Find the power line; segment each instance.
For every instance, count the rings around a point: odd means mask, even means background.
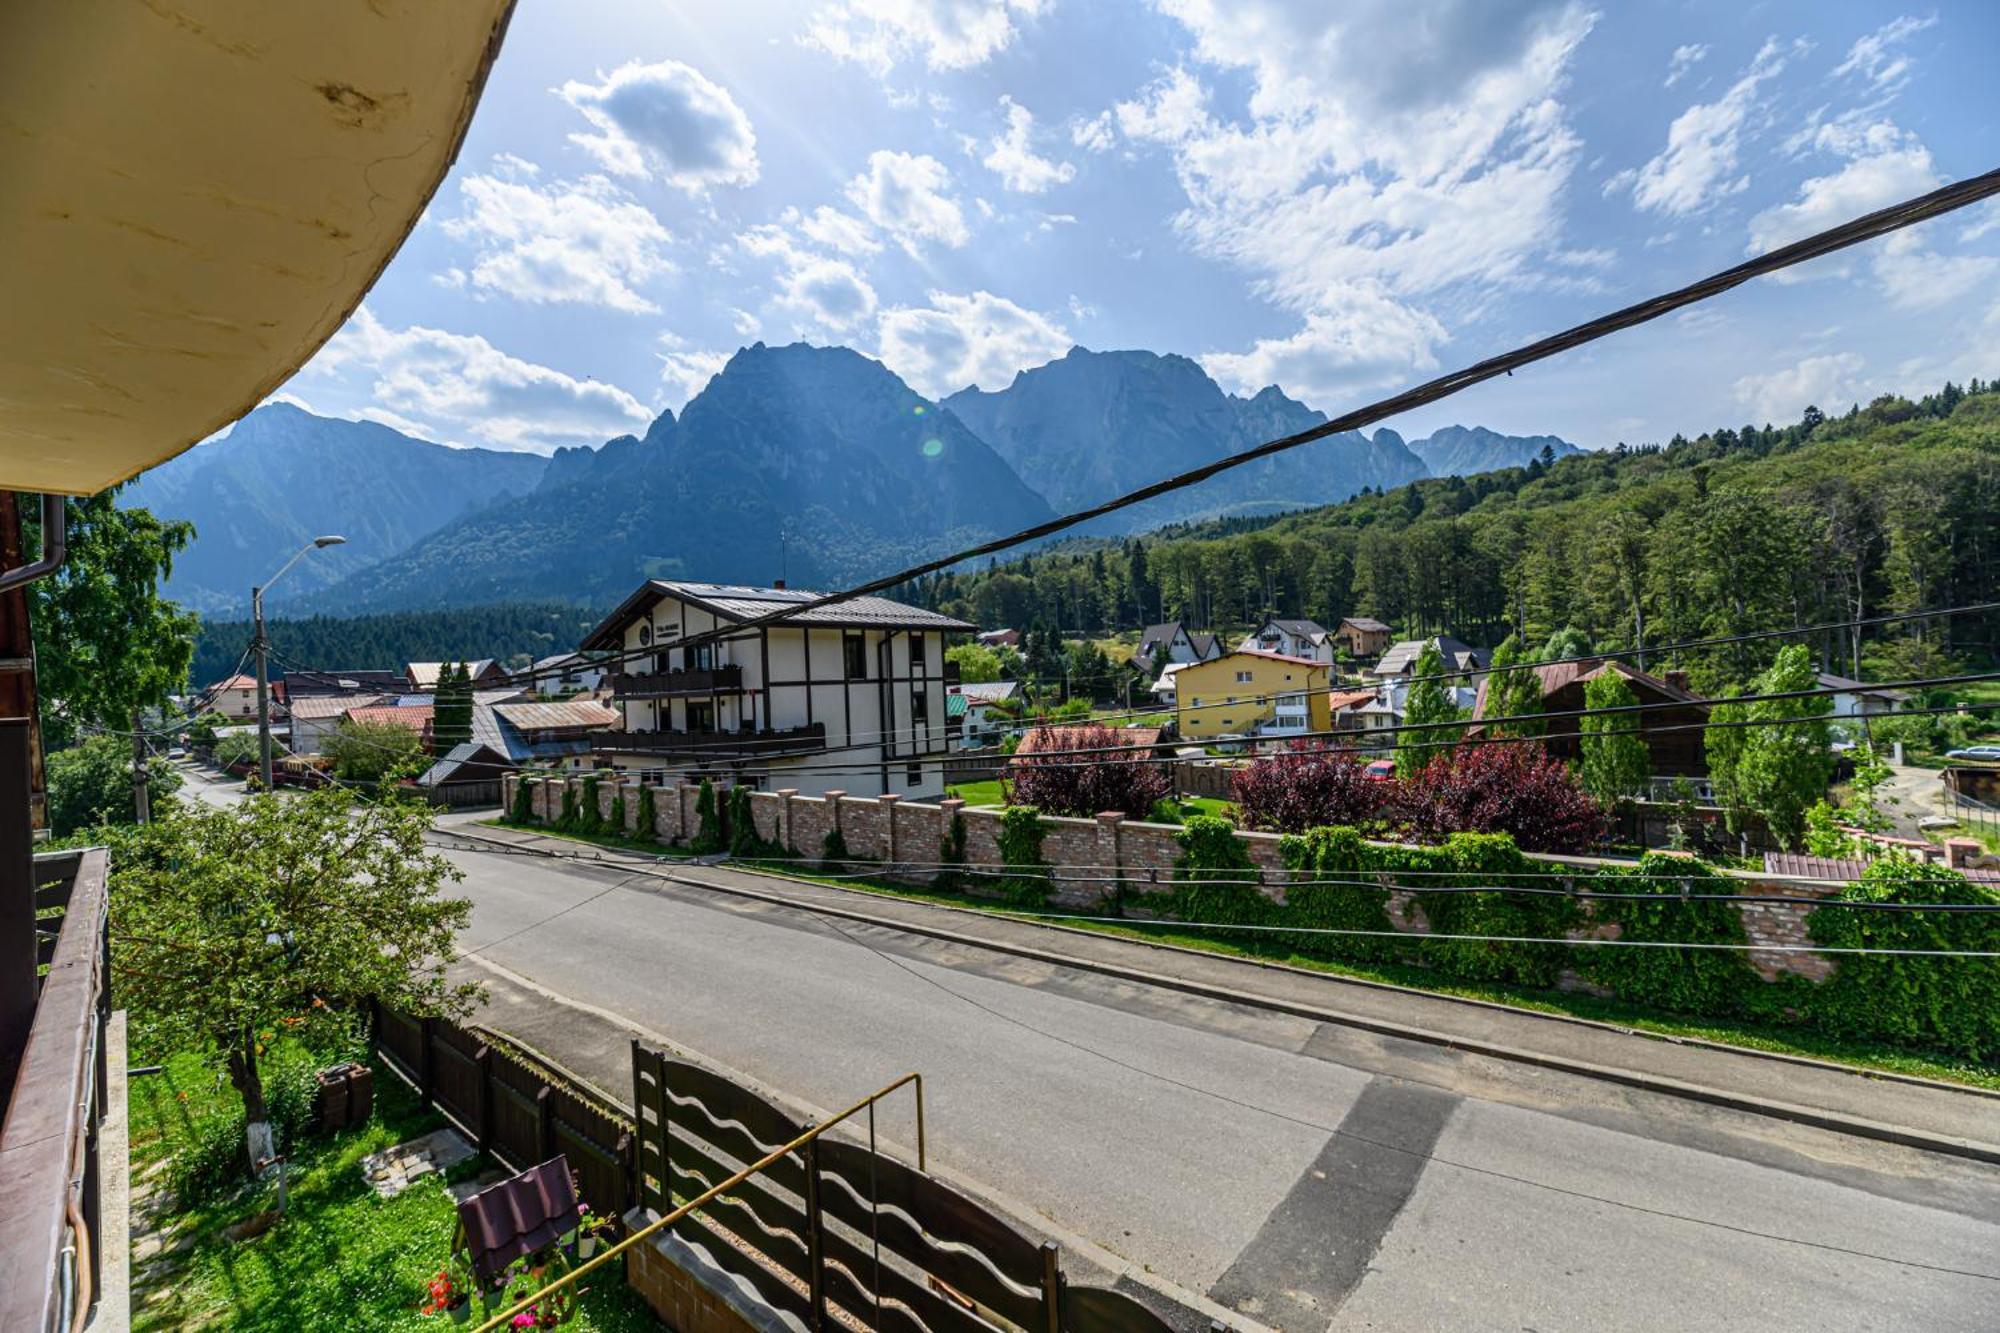
[[[860,597],[876,594],[961,563],[1040,539],[1153,498],[1203,482],[1226,471],[1336,434],[1347,433],[1448,397],[1467,388],[1715,297],[1748,282],[1952,212],[2000,193],[2000,170],[1994,170],[1864,215],[1699,280],[1437,378],[1320,424],[1174,475],[1100,503],[837,592],[814,597],[739,622],[728,631],[709,631],[677,641],[677,646],[690,646],[782,621]],[[645,653],[629,649],[607,660],[626,661],[658,651],[651,646]]]

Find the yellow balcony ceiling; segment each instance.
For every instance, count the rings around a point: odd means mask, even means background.
[[[290,376],[344,322],[408,234],[455,157],[504,32],[513,0],[12,0],[0,5],[0,489],[90,494],[177,454],[240,416]]]

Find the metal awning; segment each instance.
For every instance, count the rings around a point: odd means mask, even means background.
[[[0,8],[0,358],[0,489],[90,494],[173,456],[234,420],[279,386],[342,324],[404,240],[455,157],[502,37],[513,0],[300,0],[179,0],[171,5],[15,0]]]

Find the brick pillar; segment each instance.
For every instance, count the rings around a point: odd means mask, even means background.
[[[959,798],[945,798],[939,802],[941,813],[941,821],[939,833],[941,857],[943,845],[950,837],[953,821],[958,817],[965,804],[964,800]],[[943,876],[946,872],[941,869],[933,877]]]
[[[901,796],[894,793],[884,793],[877,797],[878,803],[884,810],[885,845],[884,860],[892,863],[897,861],[896,808]]]
[[[1103,811],[1096,815],[1096,836],[1095,859],[1113,878],[1109,888],[1099,887],[1100,896],[1112,900],[1121,914],[1124,892],[1120,838],[1121,826],[1126,816],[1122,811]],[[1100,869],[1099,874],[1107,873]]]
[[[503,817],[511,816],[520,779],[518,775],[510,772],[502,774],[502,800],[501,805]]]
[[[778,790],[774,793],[779,799],[777,836],[776,840],[781,846],[796,851],[793,836],[792,802],[797,795],[797,789],[787,788]]]
[[[641,780],[636,777],[621,778],[617,784],[618,792],[624,803],[624,819],[621,831],[628,834],[638,833],[639,808]]]
[[[846,794],[845,790],[833,789],[826,792],[823,798],[827,803],[832,823],[832,832],[841,834],[844,842],[844,832],[842,826],[842,812],[841,803]]]
[[[1973,858],[1980,856],[1984,850],[1982,844],[1975,839],[1961,838],[1953,838],[1945,840],[1944,847],[1946,865],[1951,869],[1964,870],[1972,867]]]
[[[695,808],[698,802],[699,792],[698,784],[692,784],[682,781],[676,784],[675,804],[677,813],[678,839],[682,841],[692,840],[696,832],[696,819]]]

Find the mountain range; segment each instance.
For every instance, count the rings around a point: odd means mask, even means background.
[[[336,531],[350,540],[304,561],[267,599],[274,608],[342,614],[534,599],[613,602],[644,576],[828,586],[869,576],[958,546],[1012,531],[1327,420],[1273,386],[1247,398],[1227,394],[1191,359],[1142,351],[1072,351],[995,392],[969,388],[937,402],[923,398],[880,363],[844,347],[757,345],[741,349],[679,415],[664,412],[643,434],[544,456],[428,444],[377,423],[321,418],[285,402],[263,405],[222,436],[140,477],[120,499],[196,523],[198,538],[175,564],[169,594],[208,614],[241,613],[252,581],[316,534]],[[1576,447],[1552,436],[1508,437],[1480,427],[1451,427],[1409,443],[1392,430],[1334,435],[1098,520],[1084,531],[1116,536],[1182,520],[1303,508],[1430,476],[1524,465],[1547,448],[1564,455]]]

